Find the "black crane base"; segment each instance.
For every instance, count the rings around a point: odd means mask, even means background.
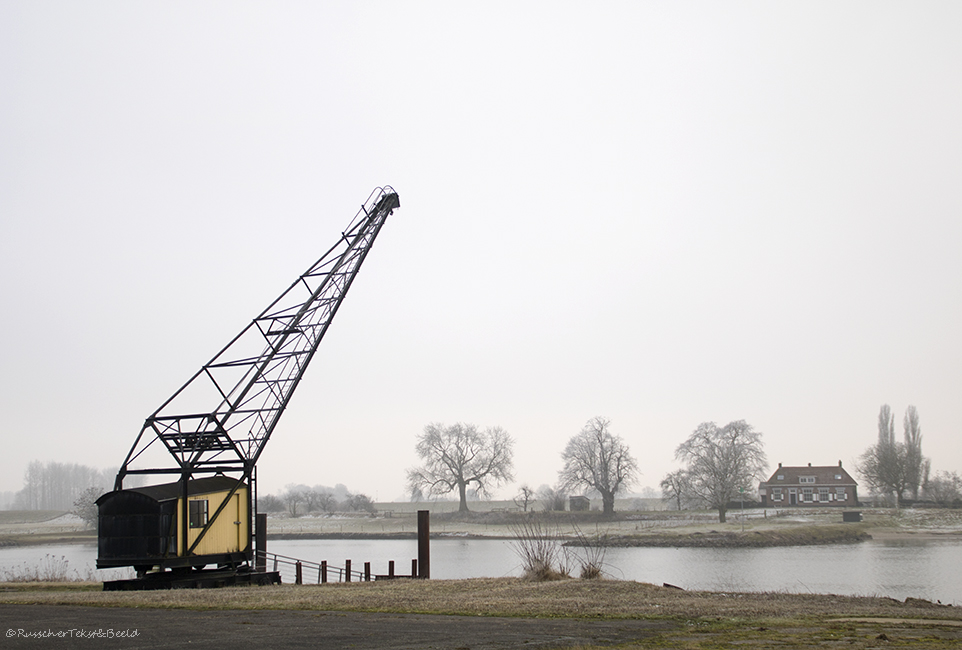
[[[182,573],[171,571],[150,573],[140,578],[127,580],[105,581],[103,591],[126,591],[172,589],[213,588],[242,585],[266,585],[281,584],[280,572],[240,572],[228,569],[213,569]]]

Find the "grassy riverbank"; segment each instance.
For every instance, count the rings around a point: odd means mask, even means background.
[[[873,538],[862,526],[844,525],[820,525],[802,526],[784,530],[722,531],[713,530],[683,534],[661,533],[637,535],[605,536],[594,541],[598,544],[609,547],[675,547],[752,548],[786,546],[798,546],[855,543]]]

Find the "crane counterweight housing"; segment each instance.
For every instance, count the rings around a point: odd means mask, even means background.
[[[248,567],[253,558],[252,537],[256,500],[256,464],[385,221],[401,203],[392,187],[376,188],[332,247],[154,412],[145,421],[117,474],[114,489],[98,499],[98,568],[134,566],[139,575],[168,569],[201,568],[209,564],[235,568]],[[158,484],[125,488],[124,481],[136,477],[138,485],[148,477],[167,479]],[[153,463],[158,448],[163,462]]]

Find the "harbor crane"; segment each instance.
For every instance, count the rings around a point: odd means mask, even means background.
[[[256,500],[256,464],[387,218],[400,206],[398,194],[389,186],[375,189],[334,245],[155,411],[148,416],[116,475],[114,489],[98,499],[98,568],[134,566],[140,579],[148,573],[198,571],[210,565],[245,575],[250,569]],[[141,485],[148,477],[165,479],[161,484]]]

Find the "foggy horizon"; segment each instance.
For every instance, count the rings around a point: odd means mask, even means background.
[[[514,438],[514,482],[496,489],[495,499],[512,499],[520,485],[555,485],[565,444],[594,416],[607,417],[639,463],[637,494],[680,466],[673,452],[701,423],[745,420],[761,433],[769,467],[843,464],[854,476],[855,460],[877,440],[879,407],[891,405],[898,440],[906,407],[916,406],[931,471],[962,471],[962,438],[955,415],[962,388],[962,120],[962,7],[955,3],[527,3],[141,3],[6,2],[0,13],[0,291],[5,299],[0,492],[17,492],[30,461],[76,463],[101,469],[120,466],[146,418],[335,242],[372,189],[390,184],[400,197],[257,465],[259,491],[278,495],[287,484],[343,485],[383,502],[406,496],[405,470],[418,464],[415,439],[429,423],[501,426]]]

